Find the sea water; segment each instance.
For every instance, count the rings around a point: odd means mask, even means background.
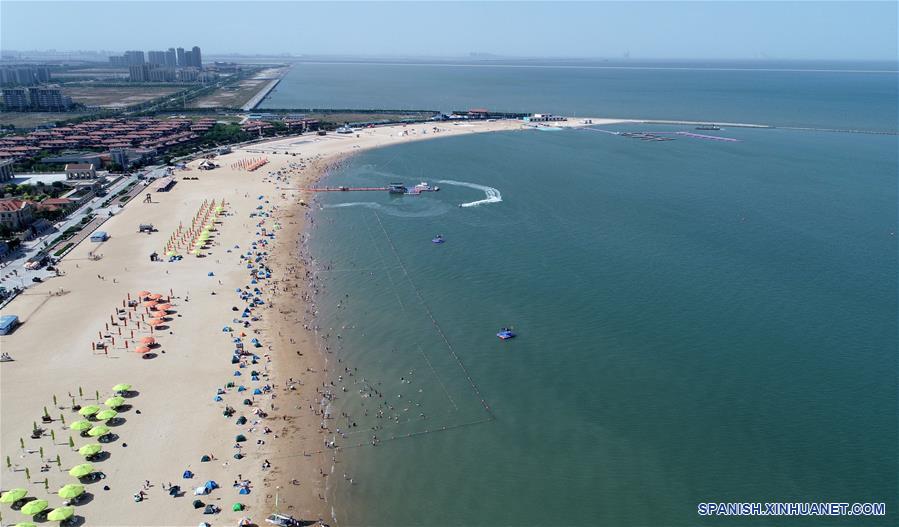
[[[674,135],[675,141],[646,141],[590,130],[501,132],[410,143],[355,155],[324,184],[379,187],[395,181],[440,185],[440,192],[395,197],[383,192],[333,193],[317,197],[312,243],[324,289],[319,301],[339,412],[330,429],[340,428],[338,463],[329,480],[329,498],[341,525],[720,525],[722,519],[697,516],[699,502],[885,502],[892,516],[897,508],[897,177],[895,136],[727,128],[713,133],[739,142],[717,142]],[[610,131],[650,130],[644,125],[594,127]],[[503,342],[494,334],[509,325],[519,336]],[[808,525],[808,518],[778,518],[777,525]],[[893,525],[891,516],[865,519],[865,525]],[[687,127],[651,126],[654,132],[694,131]],[[446,243],[431,243],[441,233]]]
[[[521,61],[495,61],[422,63],[413,61],[385,63],[310,62],[296,63],[274,91],[262,102],[261,109],[313,109],[320,108],[464,111],[473,107],[508,112],[548,112],[564,115],[645,119],[701,120],[774,125],[897,131],[897,63],[844,63],[817,61]]]
[[[417,196],[392,196],[383,191],[318,195],[311,241],[323,290],[318,300],[323,351],[329,353],[336,397],[330,427],[340,448],[327,495],[341,525],[720,525],[723,519],[698,516],[699,502],[883,502],[894,515],[897,504],[897,139],[892,135],[729,128],[698,132],[689,127],[633,124],[547,133],[531,130],[444,138],[360,153],[329,175],[325,185],[373,186],[426,180],[442,190]],[[687,119],[888,132],[898,131],[896,65],[846,64],[751,64],[643,64],[641,69],[547,65],[297,64],[265,105],[272,108],[488,109],[656,119]],[[646,141],[613,134],[622,131],[652,131],[675,141]],[[780,518],[759,524],[806,525],[833,519]],[[719,143],[670,133],[693,132],[739,140]],[[519,336],[504,343],[495,332],[509,325]],[[892,525],[890,517],[865,519],[865,525]]]

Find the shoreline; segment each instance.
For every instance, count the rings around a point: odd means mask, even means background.
[[[93,499],[75,509],[91,525],[188,525],[211,518],[219,525],[247,517],[259,525],[277,504],[280,511],[310,521],[332,518],[325,475],[333,469],[322,443],[321,415],[315,414],[319,383],[325,382],[327,359],[314,332],[304,330],[298,322],[314,314],[314,305],[296,301],[309,287],[305,264],[295,258],[307,234],[307,215],[299,200],[313,201],[300,189],[320,179],[334,163],[358,151],[426,139],[523,128],[518,120],[454,124],[434,123],[366,129],[350,136],[296,136],[242,147],[215,160],[221,166],[211,171],[197,171],[198,159],[176,173],[177,184],[167,193],[148,186],[151,201],[132,200],[103,225],[111,238],[103,243],[80,243],[58,264],[63,275],[28,289],[3,309],[3,314],[18,314],[23,324],[12,334],[0,337],[0,345],[15,361],[0,363],[0,454],[11,457],[11,468],[0,471],[1,488],[22,487],[56,507],[62,505],[54,490],[73,480],[66,470],[84,461],[65,441],[72,434],[76,450],[89,442],[67,428],[78,417],[71,404],[96,404],[111,395],[112,384],[132,383],[135,394],[115,429],[115,440],[102,444],[109,457],[95,463],[106,479],[86,485]],[[271,279],[259,280],[264,305],[251,307],[259,321],[246,328],[246,340],[258,335],[260,360],[261,380],[270,390],[249,399],[272,415],[239,428],[220,414],[227,403],[240,413],[242,395],[224,385],[245,378],[232,376],[236,366],[228,363],[230,332],[221,331],[241,305],[232,292],[248,285],[247,262],[239,257],[255,242],[272,252],[260,261],[271,268]],[[201,258],[187,254],[176,262],[153,262],[146,256],[153,251],[163,254],[166,241],[191,225],[192,217],[210,200],[227,202]],[[172,307],[165,325],[154,332],[127,319],[115,322],[116,309],[143,289],[170,296]],[[210,479],[222,486],[201,499],[224,510],[210,518],[191,508],[190,489]],[[33,421],[39,423],[45,406],[51,418],[39,439],[27,439]],[[134,352],[135,341],[153,335],[159,345],[143,357]],[[247,435],[242,460],[233,460],[235,433]],[[238,165],[267,156],[268,164],[251,173]],[[230,483],[235,480],[250,480],[251,493],[239,495]],[[173,499],[160,487],[179,484],[187,495]],[[136,233],[138,223],[153,223],[158,231],[149,235]],[[141,489],[152,504],[136,503],[131,496]],[[278,234],[263,245],[260,226]],[[43,473],[39,468],[58,457],[60,464]],[[108,344],[104,351],[92,350],[99,338]],[[244,511],[228,510],[235,500],[246,506]],[[191,481],[180,477],[185,469],[197,474]],[[144,308],[136,305],[129,316],[140,317]],[[593,124],[620,122],[596,119]],[[562,126],[583,126],[570,120]],[[296,379],[294,391],[285,385]],[[272,469],[260,468],[267,459]],[[213,462],[200,461],[207,454]]]

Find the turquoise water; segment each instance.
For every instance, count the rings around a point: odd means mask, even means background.
[[[328,177],[327,184],[380,185],[393,181],[445,181],[437,194],[397,197],[371,192],[320,196],[311,245],[321,267],[321,328],[332,335],[327,344],[345,372],[335,407],[351,415],[332,424],[347,430],[329,492],[341,525],[798,525],[894,525],[897,508],[897,236],[897,144],[894,136],[735,129],[717,132],[742,141],[725,143],[683,138],[667,142],[648,142],[591,131],[509,132],[426,141],[361,153]],[[698,517],[698,501],[885,502],[890,516],[855,522],[831,518],[729,519]],[[502,326],[512,325],[520,336],[503,343],[494,334]],[[459,208],[489,196],[502,200]],[[443,246],[430,243],[437,232],[446,236]],[[652,126],[653,131],[674,131],[686,128]]]
[[[792,126],[897,131],[899,69],[895,63],[767,62],[763,61],[694,63],[690,62],[520,62],[501,63],[442,63],[438,64],[402,63],[298,63],[260,107],[265,108],[297,108],[411,109],[452,111],[480,107],[507,112],[548,112],[565,115],[672,120],[700,120]]]

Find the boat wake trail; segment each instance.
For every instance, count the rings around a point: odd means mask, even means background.
[[[429,217],[441,215],[447,213],[451,208],[447,205],[442,205],[438,203],[429,203],[424,207],[418,207],[417,210],[401,209],[397,207],[387,206],[374,202],[343,202],[345,203],[327,204],[322,206],[323,209],[358,207],[366,208],[374,210],[390,216],[403,217]]]
[[[466,187],[483,191],[485,194],[485,199],[459,204],[460,207],[473,207],[485,204],[501,202],[502,200],[502,196],[499,190],[495,188],[478,184],[451,180],[439,180],[438,183]]]

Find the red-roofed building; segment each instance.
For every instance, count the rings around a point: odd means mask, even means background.
[[[0,199],[0,225],[11,229],[18,230],[29,226],[33,221],[33,214],[34,208],[30,202],[24,200],[12,198],[13,199]]]

